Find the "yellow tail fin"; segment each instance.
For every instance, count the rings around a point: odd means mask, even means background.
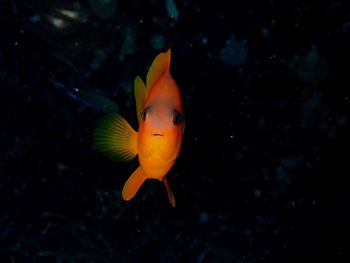
[[[142,170],[141,167],[138,167],[128,179],[124,185],[122,192],[122,195],[123,199],[127,201],[133,198],[139,189],[146,179]]]

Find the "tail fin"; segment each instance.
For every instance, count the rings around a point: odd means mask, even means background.
[[[124,185],[122,192],[122,196],[124,200],[128,201],[133,198],[139,189],[146,179],[142,170],[141,167],[138,167],[128,179]]]

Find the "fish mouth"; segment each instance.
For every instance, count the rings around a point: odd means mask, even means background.
[[[155,136],[158,136],[163,137],[165,135],[158,133],[154,133],[151,135]]]

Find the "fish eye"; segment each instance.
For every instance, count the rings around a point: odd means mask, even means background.
[[[176,126],[180,125],[182,122],[183,118],[182,113],[178,111],[175,109],[174,108],[173,115],[173,124]]]
[[[149,114],[151,110],[151,106],[148,106],[148,108],[147,106],[141,114],[141,118],[143,122],[147,119],[146,118],[147,114]]]

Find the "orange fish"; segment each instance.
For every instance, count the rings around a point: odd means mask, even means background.
[[[124,185],[122,193],[123,200],[129,200],[134,197],[138,190],[146,179],[158,179],[163,183],[167,191],[168,197],[172,206],[175,207],[175,199],[166,177],[167,174],[174,164],[180,152],[181,144],[184,128],[184,119],[180,92],[176,83],[170,73],[171,52],[169,48],[167,52],[159,54],[154,60],[147,74],[146,85],[138,75],[134,81],[134,94],[136,102],[136,108],[139,125],[138,132],[134,131],[124,118],[117,114],[110,114],[101,120],[95,132],[94,142],[98,149],[112,159],[120,161],[128,161],[138,155],[139,162],[140,166],[133,172]]]

